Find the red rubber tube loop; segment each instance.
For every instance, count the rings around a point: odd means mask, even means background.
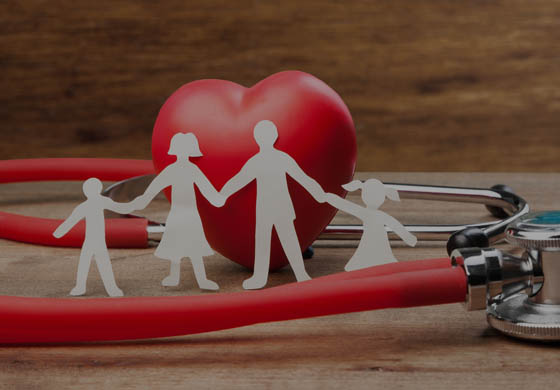
[[[137,176],[155,173],[153,165],[151,160],[100,159],[92,158],[55,158],[51,159],[8,160],[0,161],[0,183],[26,182],[33,181],[63,181],[84,180],[93,177],[108,181],[118,181]],[[85,227],[83,221],[75,226],[67,235],[60,239],[56,239],[51,235],[62,220],[29,217],[10,213],[0,212],[0,238],[35,244],[66,247],[81,247],[84,239]],[[148,246],[147,220],[139,218],[119,219],[106,219],[106,228],[107,246],[111,248],[144,248]]]
[[[396,273],[420,271],[434,269],[439,269],[448,268],[452,266],[451,262],[449,258],[438,258],[432,259],[396,262],[380,265],[354,271],[337,273],[321,277],[319,281],[329,283],[334,281],[347,280],[372,277],[377,276],[383,276]]]
[[[0,161],[0,183],[8,183],[38,181],[80,181],[85,180],[91,177],[96,177],[101,180],[110,181],[118,181],[137,176],[156,173],[152,161],[147,160],[108,159],[88,158],[49,158],[45,159],[34,159],[6,160]]]
[[[0,343],[6,344],[23,343],[71,343],[89,341],[104,341],[164,337],[193,334],[245,326],[252,324],[379,309],[444,304],[464,301],[466,292],[466,278],[462,267],[446,267],[408,272],[399,272],[386,275],[325,282],[320,278],[306,282],[294,283],[259,291],[183,297],[154,297],[81,299],[51,298],[0,297]]]
[[[81,248],[85,235],[85,222],[81,221],[67,233],[64,237],[57,239],[52,235],[54,231],[64,220],[30,217],[7,213],[0,211],[0,238],[27,243],[52,246]],[[121,219],[115,218],[105,220],[106,230],[106,242],[108,248],[144,248],[148,247],[148,235],[147,230],[148,220],[141,218],[127,218]]]
[[[186,297],[167,297],[102,299],[55,299],[0,296],[0,343],[66,343],[86,341],[102,341],[162,337],[200,333],[249,325],[258,323],[394,307],[404,307],[459,302],[465,299],[466,279],[461,267],[451,267],[449,259],[434,259],[420,261],[396,263],[318,278],[312,281],[287,285],[260,291]],[[84,180],[90,177],[97,177],[102,180],[116,181],[153,172],[152,161],[103,159],[37,159],[0,161],[0,183],[51,180]],[[19,216],[14,214],[0,213],[0,237],[49,245],[82,246],[84,225],[80,224],[61,240],[54,240],[51,234],[61,221]],[[114,219],[107,222],[108,247],[145,246],[147,241],[146,219]]]

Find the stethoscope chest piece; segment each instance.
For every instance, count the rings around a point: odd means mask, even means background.
[[[487,319],[490,325],[501,332],[510,336],[526,339],[549,341],[560,341],[560,211],[548,211],[527,214],[508,226],[506,230],[506,240],[510,243],[520,247],[525,250],[521,258],[514,259],[510,262],[502,262],[500,269],[502,273],[508,273],[508,263],[514,265],[515,270],[511,274],[517,274],[519,278],[511,277],[507,286],[502,286],[500,293],[492,297],[490,282],[487,291]],[[501,253],[502,258],[507,257]]]

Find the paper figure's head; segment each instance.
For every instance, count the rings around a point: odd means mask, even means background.
[[[198,157],[202,156],[196,136],[192,133],[176,133],[172,138],[170,142],[170,147],[168,153],[170,155],[182,156],[193,157]]]
[[[278,137],[278,133],[276,125],[272,121],[268,120],[262,120],[257,123],[254,128],[254,138],[257,143],[260,147],[269,147],[273,146],[276,141]]]
[[[367,180],[366,182],[355,180],[342,186],[342,187],[348,191],[354,191],[358,189],[362,189],[362,201],[369,207],[377,208],[382,205],[386,197],[392,200],[396,201],[400,200],[398,192],[392,188],[384,185],[381,181],[372,178]]]
[[[103,187],[101,182],[99,179],[95,178],[88,178],[83,184],[83,191],[87,198],[98,195],[101,193]]]

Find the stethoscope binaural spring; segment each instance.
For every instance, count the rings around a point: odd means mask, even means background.
[[[497,185],[489,189],[409,184],[385,183],[399,192],[401,198],[484,204],[491,214],[498,219],[493,221],[454,225],[406,225],[407,229],[420,240],[439,241],[447,241],[447,250],[450,254],[454,249],[466,247],[485,247],[503,238],[506,226],[521,216],[529,212],[529,206],[526,201],[507,186]],[[0,183],[42,181],[85,180],[90,177],[96,177],[102,180],[118,182],[105,190],[104,194],[118,201],[130,200],[144,190],[153,177],[154,169],[150,160],[94,159],[41,159],[0,161]],[[0,237],[17,241],[46,245],[80,247],[82,238],[78,235],[70,235],[61,240],[53,239],[52,232],[59,221],[18,215],[10,213],[0,212]],[[146,247],[150,241],[158,241],[165,228],[164,224],[144,218],[114,218],[108,220],[107,231],[107,243],[109,247],[120,248]],[[362,226],[348,225],[328,225],[318,239],[343,240],[361,239]],[[393,238],[392,232],[388,231],[389,237]]]

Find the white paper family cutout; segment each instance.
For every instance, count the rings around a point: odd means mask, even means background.
[[[222,207],[230,196],[255,180],[257,189],[254,274],[243,282],[243,289],[258,289],[265,286],[268,278],[272,232],[274,228],[298,282],[311,279],[305,269],[302,255],[294,224],[296,216],[288,189],[286,174],[291,177],[312,195],[318,203],[327,202],[337,208],[361,219],[364,224],[364,233],[356,251],[345,267],[346,272],[396,260],[391,250],[385,227],[389,226],[410,246],[416,245],[416,237],[407,231],[397,220],[377,208],[384,202],[386,196],[393,200],[399,200],[398,192],[375,179],[369,179],[364,183],[356,180],[342,186],[349,191],[362,190],[362,198],[367,207],[358,205],[333,194],[324,192],[319,183],[307,175],[292,157],[273,147],[279,135],[275,124],[268,120],[262,120],[254,127],[254,138],[260,151],[249,159],[238,173],[227,182],[220,191],[216,190],[200,169],[188,159],[202,156],[196,136],[191,133],[176,133],[171,140],[168,154],[177,156],[177,161],[166,167],[150,184],[144,194],[129,203],[118,203],[101,195],[102,183],[94,177],[85,181],[83,187],[87,200],[76,207],[68,219],[61,224],[52,235],[59,239],[81,220],[85,218],[86,232],[78,267],[76,286],[69,295],[84,295],[86,290],[86,282],[92,258],[94,257],[107,293],[111,296],[122,296],[123,292],[116,285],[105,240],[104,209],[124,214],[145,208],[157,194],[167,187],[171,187],[171,205],[164,234],[155,252],[155,256],[170,261],[170,273],[161,283],[165,286],[178,286],[180,278],[180,261],[186,257],[190,258],[198,285],[201,289],[218,290],[220,286],[206,277],[203,258],[214,253],[206,239],[196,201],[194,186],[198,188],[203,196],[215,207]]]

